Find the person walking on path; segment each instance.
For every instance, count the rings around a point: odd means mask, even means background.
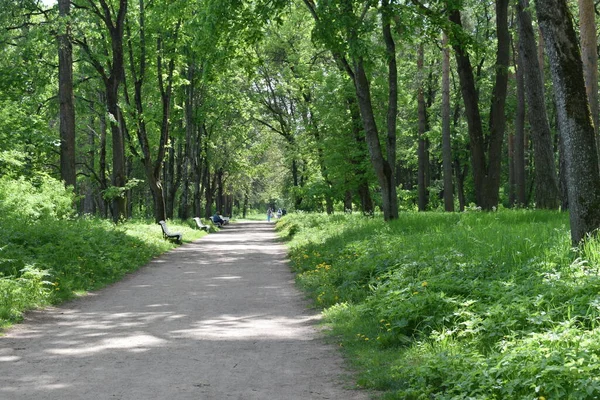
[[[279,399],[284,400],[333,399],[365,400],[369,397],[364,391],[347,389],[353,386],[343,375],[343,364],[337,349],[324,342],[314,325],[320,316],[309,309],[302,294],[294,287],[292,275],[287,264],[285,247],[278,242],[272,225],[265,222],[239,222],[229,229],[214,233],[162,255],[116,284],[58,307],[28,314],[25,322],[10,329],[0,339],[0,399],[23,400],[37,399],[52,400],[76,399],[81,400],[206,400],[237,399],[250,400]]]

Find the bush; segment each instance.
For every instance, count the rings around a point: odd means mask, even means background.
[[[384,391],[382,397],[388,399],[539,399],[547,398],[588,399],[600,397],[600,256],[600,240],[589,240],[579,249],[571,248],[566,213],[521,210],[490,213],[403,213],[397,221],[384,223],[378,218],[368,219],[353,215],[294,215],[288,223],[299,227],[289,243],[291,260],[298,282],[324,312],[333,332],[359,368],[360,385]]]
[[[21,270],[18,277],[11,276],[5,277],[0,277],[0,327],[3,321],[17,320],[21,318],[24,310],[30,309],[40,305],[47,304],[52,291],[53,284],[46,280],[50,274],[46,271],[40,270],[32,266],[27,266]]]
[[[75,198],[73,193],[65,189],[63,183],[47,176],[38,176],[34,181],[28,180],[22,177],[15,180],[10,179],[6,177],[0,178],[0,212],[4,215],[9,215],[23,222],[29,223],[43,219],[59,219],[74,216],[73,205]]]

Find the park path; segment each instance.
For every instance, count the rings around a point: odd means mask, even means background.
[[[153,260],[146,266],[110,287],[55,308],[31,313],[23,324],[17,325],[0,338],[0,400],[75,400],[92,399],[96,400],[265,399],[305,400],[310,399],[367,399],[365,392],[347,389],[353,386],[343,368],[338,349],[325,342],[315,326],[319,315],[308,309],[303,297],[294,286],[293,277],[286,262],[285,247],[277,242],[272,224],[264,222],[246,222],[229,225],[222,230],[180,247]]]

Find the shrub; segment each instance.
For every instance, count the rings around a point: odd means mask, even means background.
[[[41,305],[47,304],[53,287],[52,283],[46,280],[50,274],[46,271],[38,269],[32,266],[27,266],[20,271],[20,276],[16,277],[12,276],[4,277],[0,277],[0,325],[2,325],[2,321],[13,320],[17,320],[21,318],[23,311]]]
[[[494,213],[472,212],[460,214],[405,213],[396,221],[384,223],[378,218],[368,219],[350,215],[325,216],[293,215],[294,222],[299,229],[290,241],[290,258],[299,283],[324,311],[326,320],[360,371],[358,381],[361,385],[384,391],[382,397],[388,399],[538,399],[548,398],[587,399],[600,397],[600,257],[600,239],[589,239],[581,248],[571,248],[566,214],[531,210],[504,211]]]
[[[37,220],[50,218],[57,219],[73,216],[74,194],[64,188],[64,185],[59,181],[47,176],[38,176],[34,181],[28,180],[22,177],[15,180],[6,177],[0,178],[0,211],[4,215],[9,215],[23,222],[30,223]]]

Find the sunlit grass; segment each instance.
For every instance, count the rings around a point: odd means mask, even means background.
[[[344,215],[293,215],[278,224],[281,235],[290,239],[290,255],[299,285],[313,298],[316,306],[323,308],[334,333],[360,371],[359,384],[381,390],[383,398],[406,399],[477,399],[593,398],[600,395],[597,373],[600,366],[600,351],[596,341],[600,312],[599,241],[590,241],[579,250],[571,248],[566,213],[521,210],[490,213],[473,212],[458,214],[424,213],[403,213],[397,221],[384,224],[383,220]]]
[[[77,218],[60,220],[49,218],[23,224],[21,220],[7,217],[0,222],[4,234],[0,240],[0,327],[21,319],[23,311],[36,307],[60,302],[91,290],[99,289],[122,278],[126,274],[144,265],[154,257],[176,247],[174,243],[163,239],[160,226],[150,221],[130,221],[116,225],[109,221],[95,218]],[[192,228],[193,224],[169,221],[169,229],[183,233],[184,242],[199,238],[207,233]]]

